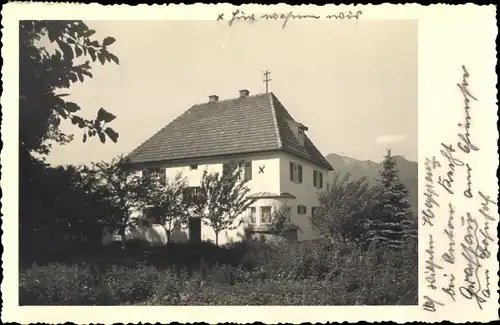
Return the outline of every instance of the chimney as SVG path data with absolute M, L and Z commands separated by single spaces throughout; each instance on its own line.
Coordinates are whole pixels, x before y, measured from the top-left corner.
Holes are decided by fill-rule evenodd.
M 217 95 L 213 95 L 209 96 L 209 102 L 217 102 L 219 98 Z
M 239 91 L 240 96 L 239 96 L 240 98 L 249 96 L 249 91 L 247 89 L 243 89 Z

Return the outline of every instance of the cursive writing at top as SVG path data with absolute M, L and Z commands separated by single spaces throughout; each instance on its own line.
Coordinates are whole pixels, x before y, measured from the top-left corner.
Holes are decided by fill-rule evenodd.
M 270 13 L 259 15 L 257 15 L 254 13 L 247 14 L 243 11 L 238 9 L 233 11 L 231 17 L 228 22 L 229 26 L 232 26 L 235 21 L 250 21 L 250 22 L 258 20 L 282 20 L 283 22 L 282 28 L 285 28 L 289 20 L 294 19 L 320 19 L 322 18 L 331 20 L 332 19 L 338 20 L 351 19 L 358 19 L 363 12 L 359 10 L 355 12 L 350 11 L 346 12 L 339 12 L 335 14 L 330 14 L 323 17 L 318 15 L 310 14 L 295 14 L 291 11 L 287 13 Z M 224 13 L 219 13 L 216 21 L 224 20 Z
M 458 136 L 460 139 L 457 143 L 458 148 L 465 153 L 470 153 L 472 149 L 472 151 L 477 151 L 480 149 L 471 142 L 470 135 L 471 120 L 472 120 L 470 113 L 470 104 L 471 100 L 478 101 L 476 97 L 472 95 L 469 88 L 469 84 L 468 80 L 470 75 L 465 65 L 462 65 L 462 69 L 463 73 L 462 78 L 462 82 L 457 84 L 463 96 L 464 103 L 465 119 L 465 123 L 458 123 L 458 126 L 463 128 L 466 130 L 462 133 L 459 133 Z

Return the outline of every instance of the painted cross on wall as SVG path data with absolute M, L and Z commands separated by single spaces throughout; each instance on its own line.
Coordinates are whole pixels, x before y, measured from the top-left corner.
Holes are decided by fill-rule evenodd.
M 261 165 L 263 166 L 259 166 L 259 174 L 261 174 L 262 173 L 263 175 L 264 171 L 265 165 Z

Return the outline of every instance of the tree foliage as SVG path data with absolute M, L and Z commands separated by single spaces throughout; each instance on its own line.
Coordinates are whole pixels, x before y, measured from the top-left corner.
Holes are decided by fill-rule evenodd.
M 35 260 L 53 255 L 55 251 L 71 247 L 99 243 L 101 239 L 100 218 L 108 208 L 106 203 L 101 196 L 88 190 L 88 185 L 82 179 L 81 172 L 83 168 L 75 166 L 64 166 L 52 167 L 31 157 L 33 161 L 27 164 L 22 164 L 20 171 L 20 181 L 19 230 L 20 263 L 29 265 Z
M 179 225 L 186 225 L 188 218 L 190 215 L 190 203 L 185 198 L 186 191 L 188 187 L 187 179 L 179 173 L 172 178 L 169 178 L 162 174 L 158 177 L 154 177 L 150 180 L 147 198 L 147 203 L 148 207 L 151 207 L 155 214 L 159 219 L 167 235 L 167 242 L 170 242 L 170 236 L 175 227 Z
M 246 196 L 249 192 L 247 185 L 248 180 L 239 180 L 240 169 L 225 174 L 213 173 L 208 173 L 206 169 L 202 175 L 200 191 L 198 196 L 194 201 L 194 212 L 196 216 L 201 217 L 203 224 L 211 227 L 215 234 L 217 245 L 219 233 L 224 230 L 233 230 L 240 226 L 243 221 L 240 217 L 239 222 L 236 220 L 254 201 Z
M 40 162 L 33 162 L 29 171 L 25 170 L 20 172 L 28 172 L 32 176 L 31 181 L 37 186 L 27 187 L 25 194 L 33 199 L 27 204 L 20 204 L 20 215 L 25 217 L 20 225 L 23 229 L 36 230 L 63 222 L 70 227 L 87 222 L 93 221 L 93 212 L 99 202 L 98 198 L 89 194 L 86 187 L 81 181 L 80 168 L 71 165 L 67 166 L 50 167 Z
M 102 64 L 109 62 L 119 63 L 119 59 L 107 49 L 116 41 L 110 36 L 99 42 L 93 38 L 95 31 L 80 21 L 20 21 L 19 26 L 19 188 L 20 204 L 19 211 L 20 243 L 29 243 L 33 234 L 41 229 L 50 229 L 52 234 L 58 236 L 67 235 L 69 229 L 76 229 L 75 225 L 84 225 L 95 223 L 95 218 L 103 207 L 100 197 L 90 193 L 80 174 L 82 170 L 73 166 L 65 167 L 52 167 L 44 162 L 53 142 L 63 145 L 73 140 L 74 135 L 64 133 L 60 127 L 63 120 L 69 121 L 82 131 L 82 140 L 86 141 L 89 137 L 98 136 L 102 143 L 108 138 L 116 143 L 119 134 L 110 127 L 110 123 L 115 119 L 114 115 L 102 108 L 97 111 L 96 118 L 92 120 L 86 119 L 80 115 L 82 110 L 77 103 L 65 99 L 71 86 L 76 83 L 87 82 L 92 76 L 92 64 L 98 60 Z M 62 228 L 56 225 L 67 225 Z
M 51 148 L 51 141 L 63 145 L 73 140 L 73 135 L 64 133 L 60 128 L 61 121 L 66 120 L 82 130 L 82 140 L 86 141 L 90 137 L 97 136 L 104 143 L 107 137 L 116 143 L 119 134 L 108 125 L 116 117 L 102 108 L 98 110 L 96 118 L 92 120 L 86 119 L 79 115 L 81 109 L 78 104 L 64 99 L 67 93 L 60 93 L 65 89 L 69 89 L 72 84 L 92 78 L 91 63 L 98 61 L 102 64 L 109 62 L 119 63 L 118 57 L 109 51 L 108 47 L 116 41 L 113 37 L 106 37 L 101 43 L 91 37 L 96 33 L 81 21 L 21 21 L 19 25 L 19 56 L 20 60 L 19 73 L 19 121 L 20 150 L 43 155 L 48 154 Z M 46 49 L 45 43 L 51 44 L 55 49 L 52 54 Z
M 287 204 L 283 202 L 279 202 L 274 205 L 271 216 L 269 226 L 267 227 L 268 231 L 277 235 L 281 235 L 287 231 L 292 230 L 301 230 L 298 226 L 292 223 L 290 219 L 291 207 L 287 205 Z
M 93 163 L 91 168 L 88 168 L 85 173 L 85 182 L 90 185 L 90 190 L 94 195 L 98 195 L 106 204 L 107 208 L 101 216 L 108 224 L 119 228 L 123 244 L 125 241 L 125 235 L 127 227 L 135 227 L 137 220 L 133 218 L 135 213 L 144 209 L 147 205 L 148 184 L 143 179 L 140 173 L 130 170 L 127 166 L 125 157 L 120 156 L 113 159 L 110 163 L 104 162 Z
M 375 205 L 375 190 L 371 188 L 365 177 L 356 181 L 351 181 L 350 174 L 341 175 L 338 171 L 334 176 L 331 184 L 327 191 L 320 193 L 319 197 L 320 207 L 318 211 L 310 216 L 312 226 L 320 233 L 333 241 L 337 239 L 358 241 L 363 240 L 365 227 L 366 215 L 370 213 Z
M 387 150 L 387 153 L 382 164 L 378 188 L 379 194 L 377 198 L 377 204 L 369 222 L 369 241 L 375 244 L 385 244 L 391 247 L 400 247 L 408 237 L 412 237 L 416 236 L 416 224 L 413 219 L 408 200 L 409 192 L 399 176 L 399 171 L 390 150 Z

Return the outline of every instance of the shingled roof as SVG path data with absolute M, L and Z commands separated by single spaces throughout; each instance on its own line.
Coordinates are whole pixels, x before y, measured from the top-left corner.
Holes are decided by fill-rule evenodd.
M 272 92 L 261 94 L 199 104 L 193 106 L 162 129 L 130 153 L 128 159 L 130 164 L 148 163 L 220 156 L 281 150 L 302 158 L 330 170 L 334 169 L 306 135 L 302 147 L 289 124 L 289 120 L 294 121 L 292 117 Z

